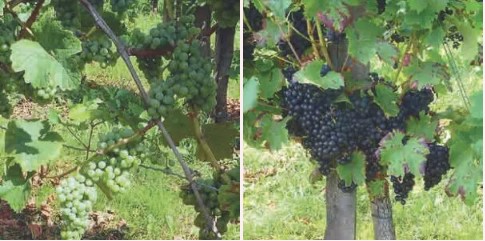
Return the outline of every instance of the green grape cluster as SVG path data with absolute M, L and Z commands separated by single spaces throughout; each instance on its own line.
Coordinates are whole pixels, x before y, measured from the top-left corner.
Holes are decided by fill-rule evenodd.
M 80 26 L 80 16 L 79 18 L 80 5 L 75 3 L 74 4 L 72 0 L 52 0 L 51 3 L 54 9 L 56 17 L 65 28 L 74 29 L 78 29 Z
M 95 39 L 89 40 L 82 42 L 82 51 L 80 54 L 80 58 L 86 63 L 94 61 L 99 63 L 102 68 L 106 68 L 109 65 L 114 65 L 118 57 L 117 53 L 112 51 L 111 46 L 112 48 L 112 43 L 107 37 L 103 36 Z
M 173 58 L 168 67 L 171 73 L 169 78 L 175 83 L 174 90 L 178 96 L 187 99 L 190 104 L 194 105 L 204 111 L 209 112 L 216 105 L 216 92 L 217 86 L 212 76 L 212 64 L 210 60 L 207 56 L 203 56 L 201 52 L 201 42 L 197 40 L 193 40 L 191 44 L 179 42 L 173 53 Z
M 156 26 L 149 30 L 148 34 L 142 33 L 139 29 L 135 29 L 135 31 L 133 34 L 133 46 L 140 49 L 145 48 L 157 49 L 162 48 L 169 45 L 173 46 L 177 41 L 189 39 L 194 37 L 200 33 L 200 29 L 194 26 L 193 25 L 195 19 L 194 15 L 186 15 L 179 18 L 178 21 L 172 21 L 160 23 Z
M 149 104 L 148 113 L 152 118 L 157 119 L 161 117 L 166 117 L 169 112 L 174 108 L 175 104 L 175 100 L 176 96 L 173 90 L 173 81 L 168 80 L 166 81 L 158 81 L 153 84 L 148 93 L 149 97 Z
M 235 27 L 239 20 L 240 12 L 239 4 L 239 0 L 206 0 L 211 6 L 214 12 L 214 17 L 218 24 L 223 28 Z
M 17 31 L 19 26 L 11 14 L 6 14 L 1 18 L 0 19 L 0 62 L 3 63 L 9 64 L 10 62 L 10 54 L 11 52 L 10 47 L 15 41 L 15 35 Z
M 49 100 L 55 97 L 55 96 L 57 92 L 57 89 L 58 88 L 49 86 L 44 88 L 39 88 L 35 94 L 43 100 Z
M 130 43 L 132 47 L 139 49 L 161 49 L 168 46 L 174 46 L 178 41 L 183 40 L 191 39 L 200 33 L 200 29 L 194 26 L 193 23 L 195 19 L 194 15 L 186 15 L 179 18 L 178 21 L 172 21 L 161 23 L 149 30 L 147 34 L 142 32 L 140 29 L 135 29 L 132 34 Z M 162 76 L 163 69 L 162 64 L 162 58 L 158 57 L 154 58 L 138 57 L 137 61 L 139 65 L 140 70 L 142 70 L 149 81 L 154 81 Z
M 90 162 L 83 168 L 82 173 L 83 173 L 95 182 L 108 188 L 114 193 L 123 192 L 130 186 L 130 171 L 134 168 L 138 166 L 145 157 L 145 147 L 142 142 L 139 141 L 142 139 L 132 140 L 128 143 L 124 143 L 127 139 L 132 137 L 135 133 L 130 127 L 114 127 L 112 131 L 100 136 L 100 139 L 98 143 L 98 150 L 106 152 L 104 157 L 98 160 Z
M 111 8 L 113 12 L 122 13 L 129 9 L 135 2 L 134 0 L 112 0 L 110 1 L 111 5 Z
M 78 174 L 74 177 L 70 177 L 67 179 L 61 181 L 60 185 L 55 189 L 61 206 L 60 211 L 62 218 L 64 221 L 61 232 L 61 237 L 64 239 L 81 239 L 89 223 L 89 214 L 97 198 L 97 193 L 93 182 L 80 174 Z
M 212 179 L 197 180 L 198 189 L 204 204 L 209 210 L 211 217 L 215 220 L 218 231 L 222 234 L 226 233 L 228 229 L 227 226 L 229 222 L 237 220 L 239 217 L 239 193 L 240 171 L 239 166 L 237 166 L 224 173 L 215 172 Z M 216 237 L 214 233 L 206 229 L 208 225 L 204 216 L 201 211 L 190 185 L 188 185 L 181 188 L 180 196 L 184 204 L 194 206 L 195 210 L 199 212 L 194 221 L 194 225 L 200 228 L 199 237 L 201 239 L 215 239 Z

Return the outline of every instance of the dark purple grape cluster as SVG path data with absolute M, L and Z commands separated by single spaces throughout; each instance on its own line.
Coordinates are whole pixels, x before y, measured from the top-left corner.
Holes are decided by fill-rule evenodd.
M 415 183 L 414 178 L 415 176 L 411 173 L 407 173 L 403 176 L 405 177 L 399 177 L 393 176 L 392 175 L 390 179 L 393 185 L 394 193 L 396 194 L 395 199 L 397 201 L 401 202 L 402 205 L 404 205 L 408 196 L 409 193 L 412 189 Z
M 451 167 L 449 161 L 449 151 L 448 147 L 439 145 L 435 143 L 429 144 L 429 149 L 430 153 L 427 155 L 426 160 L 424 180 L 425 190 L 427 191 L 431 188 L 436 185 L 441 181 L 442 177 Z
M 249 26 L 246 25 L 248 24 L 244 24 L 244 29 L 245 31 L 252 30 L 253 32 L 257 32 L 263 29 L 263 16 L 256 8 L 252 2 L 250 2 L 250 4 L 248 8 L 244 8 L 244 14 L 248 22 Z
M 307 23 L 304 15 L 304 11 L 302 7 L 301 9 L 297 11 L 289 12 L 288 19 L 293 28 L 290 33 L 289 40 L 295 51 L 298 56 L 302 56 L 305 51 L 311 46 L 311 42 L 307 39 L 309 39 L 309 35 L 307 27 Z M 290 47 L 288 43 L 284 39 L 280 39 L 277 46 L 280 51 L 280 55 L 283 56 L 293 55 L 293 52 Z M 314 37 L 318 38 L 316 31 L 314 31 Z
M 377 0 L 377 4 L 378 14 L 381 14 L 385 11 L 386 7 L 386 0 Z
M 440 11 L 438 14 L 438 20 L 441 24 L 445 19 L 448 14 L 449 15 L 451 16 L 453 14 L 453 10 L 447 7 L 446 6 L 445 10 Z
M 303 138 L 303 146 L 309 150 L 313 158 L 317 160 L 320 164 L 322 173 L 327 174 L 330 168 L 336 164 L 345 165 L 351 161 L 350 154 L 357 150 L 361 150 L 367 155 L 374 156 L 379 141 L 387 132 L 387 128 L 386 117 L 380 108 L 372 101 L 371 96 L 365 95 L 361 95 L 358 93 L 352 94 L 349 98 L 352 104 L 353 108 L 344 103 L 333 103 L 336 98 L 343 93 L 343 90 L 323 90 L 313 85 L 307 84 L 293 83 L 283 92 L 283 105 L 286 114 L 293 117 L 289 122 L 288 128 L 290 133 L 295 136 Z M 336 163 L 331 163 L 331 160 L 336 160 Z
M 256 47 L 256 42 L 253 37 L 253 32 L 257 32 L 263 29 L 263 15 L 257 10 L 252 2 L 251 2 L 248 8 L 244 8 L 244 13 L 248 23 L 245 23 L 243 27 L 244 28 L 243 37 L 243 59 L 251 61 L 254 57 L 254 51 Z
M 357 187 L 357 185 L 356 184 L 352 182 L 350 186 L 346 186 L 344 180 L 340 180 L 338 184 L 338 188 L 343 192 L 346 193 L 350 193 L 354 191 Z
M 421 90 L 408 90 L 404 95 L 399 105 L 400 109 L 398 116 L 387 118 L 379 106 L 374 103 L 373 97 L 366 92 L 357 91 L 348 95 L 349 102 L 334 102 L 340 95 L 345 94 L 343 89 L 333 90 L 329 89 L 324 90 L 314 85 L 295 82 L 292 77 L 296 69 L 290 68 L 283 69 L 283 73 L 290 83 L 288 87 L 283 89 L 282 99 L 283 115 L 292 117 L 288 123 L 287 128 L 291 135 L 302 138 L 302 144 L 310 153 L 312 157 L 319 163 L 321 172 L 326 175 L 337 165 L 345 165 L 351 162 L 351 154 L 355 151 L 362 151 L 366 157 L 366 179 L 369 181 L 377 178 L 383 169 L 379 162 L 378 150 L 379 144 L 383 137 L 395 129 L 405 132 L 405 122 L 410 116 L 419 117 L 419 112 L 429 113 L 429 104 L 434 100 L 434 95 L 431 89 L 425 88 Z M 398 179 L 400 187 L 395 188 L 398 201 L 404 202 L 414 182 L 409 174 L 402 179 L 393 176 L 394 184 Z M 387 83 L 375 73 L 371 73 L 369 78 L 374 82 Z M 329 67 L 324 65 L 321 71 L 323 76 Z M 339 185 L 347 191 L 352 189 Z
M 463 35 L 459 32 L 456 26 L 449 27 L 447 35 L 444 37 L 444 41 L 446 42 L 450 42 L 452 43 L 452 47 L 456 49 L 459 48 L 464 39 Z

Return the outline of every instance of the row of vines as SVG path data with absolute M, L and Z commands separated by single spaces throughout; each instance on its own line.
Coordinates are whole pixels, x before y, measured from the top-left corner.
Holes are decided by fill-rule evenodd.
M 184 179 L 187 183 L 180 187 L 180 196 L 184 204 L 194 207 L 198 215 L 194 220 L 194 225 L 200 228 L 199 239 L 221 239 L 229 223 L 239 224 L 239 182 L 238 125 L 227 117 L 227 89 L 229 77 L 234 74 L 234 38 L 239 18 L 239 5 L 237 1 L 208 0 L 192 1 L 72 0 L 0 0 L 0 163 L 2 170 L 0 181 L 0 198 L 8 203 L 17 212 L 24 208 L 32 193 L 33 177 L 56 179 L 56 197 L 61 222 L 59 236 L 64 239 L 81 239 L 90 223 L 90 214 L 100 194 L 112 199 L 119 193 L 130 190 L 134 176 L 140 168 L 153 168 L 166 156 L 163 150 L 171 150 L 183 173 L 176 173 L 169 167 L 175 164 L 175 160 L 165 160 L 168 164 L 160 173 Z M 124 76 L 134 81 L 131 90 L 124 91 L 129 94 L 106 97 L 87 94 L 86 67 L 96 65 L 108 71 L 119 62 L 126 64 L 131 76 Z M 203 176 L 192 168 L 177 147 L 181 141 L 188 138 L 197 142 L 197 160 L 212 168 L 213 175 Z M 61 106 L 63 108 L 52 108 L 40 119 L 20 118 L 14 108 L 22 100 L 28 100 L 40 106 L 47 105 Z M 68 130 L 81 146 L 77 150 L 82 158 L 73 158 L 66 162 L 63 156 L 68 148 L 60 130 Z M 147 30 L 132 26 L 132 20 L 143 14 L 152 14 L 158 22 Z M 108 131 L 97 135 L 99 126 L 107 124 L 112 128 Z M 77 135 L 88 131 L 89 141 L 83 141 Z M 41 174 L 47 168 L 56 174 Z M 214 34 L 216 42 L 210 42 Z

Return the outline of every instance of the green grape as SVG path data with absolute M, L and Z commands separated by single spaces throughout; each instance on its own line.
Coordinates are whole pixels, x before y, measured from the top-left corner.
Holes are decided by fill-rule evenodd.
M 60 186 L 56 190 L 57 196 L 61 204 L 60 211 L 63 222 L 61 232 L 61 237 L 64 239 L 81 239 L 82 236 L 87 228 L 89 220 L 88 212 L 92 209 L 92 203 L 97 199 L 96 189 L 86 185 L 87 179 L 83 175 L 79 174 L 74 177 L 70 177 L 67 179 L 61 181 Z

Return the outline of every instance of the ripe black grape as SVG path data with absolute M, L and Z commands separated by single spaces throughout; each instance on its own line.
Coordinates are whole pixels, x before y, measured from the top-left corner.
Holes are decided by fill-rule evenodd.
M 429 144 L 429 149 L 430 153 L 426 156 L 426 160 L 424 180 L 425 190 L 428 190 L 439 183 L 441 181 L 442 177 L 451 167 L 449 161 L 449 149 L 445 146 L 441 146 L 434 143 Z
M 401 202 L 402 205 L 404 205 L 408 196 L 409 193 L 412 189 L 415 183 L 414 179 L 414 175 L 411 173 L 406 173 L 403 178 L 394 176 L 390 176 L 392 177 L 390 179 L 393 185 L 394 193 L 396 194 L 395 199 L 397 201 Z
M 449 28 L 447 34 L 444 38 L 445 43 L 451 42 L 453 48 L 458 49 L 463 41 L 464 39 L 463 35 L 459 32 L 456 26 L 453 26 Z
M 248 22 L 244 24 L 244 30 L 247 31 L 252 30 L 253 32 L 257 32 L 263 29 L 263 16 L 255 7 L 253 2 L 250 2 L 250 4 L 248 8 L 244 8 L 244 14 L 247 21 Z M 246 25 L 249 24 L 249 26 Z
M 377 2 L 378 14 L 380 14 L 384 12 L 386 8 L 386 0 L 376 0 Z

